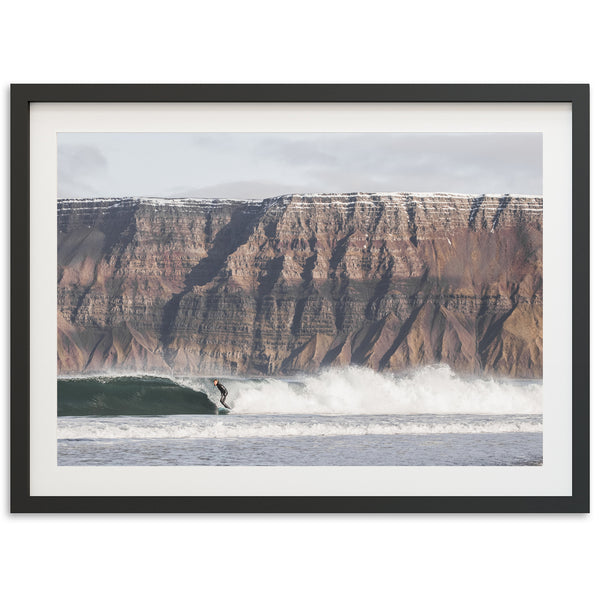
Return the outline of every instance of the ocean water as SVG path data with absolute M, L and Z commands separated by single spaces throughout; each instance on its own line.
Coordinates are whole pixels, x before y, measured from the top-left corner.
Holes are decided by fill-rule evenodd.
M 143 375 L 132 376 L 58 379 L 58 399 L 57 456 L 59 465 L 213 465 L 275 466 L 476 465 L 541 465 L 543 460 L 542 382 L 459 377 L 446 366 L 423 368 L 405 375 L 389 375 L 353 367 L 290 380 L 270 378 L 250 379 L 222 379 L 229 390 L 228 402 L 234 409 L 226 415 L 217 407 L 219 397 L 208 378 L 173 379 Z

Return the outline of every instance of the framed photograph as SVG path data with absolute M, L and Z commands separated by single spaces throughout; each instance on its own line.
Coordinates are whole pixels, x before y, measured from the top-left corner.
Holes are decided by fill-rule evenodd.
M 589 512 L 589 89 L 587 85 L 13 85 L 11 92 L 11 306 L 11 511 L 28 512 Z

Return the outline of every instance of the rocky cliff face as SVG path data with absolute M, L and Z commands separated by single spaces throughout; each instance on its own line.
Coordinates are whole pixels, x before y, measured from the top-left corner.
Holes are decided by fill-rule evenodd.
M 181 374 L 287 374 L 334 365 L 361 364 L 380 370 L 396 370 L 441 361 L 462 372 L 486 372 L 519 377 L 542 377 L 542 199 L 538 197 L 392 194 L 291 195 L 257 201 L 140 199 L 62 200 L 58 202 L 58 367 L 59 373 L 121 371 L 171 372 Z

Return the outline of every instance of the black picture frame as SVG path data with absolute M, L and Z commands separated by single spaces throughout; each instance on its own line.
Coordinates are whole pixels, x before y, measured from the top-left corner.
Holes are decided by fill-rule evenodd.
M 51 512 L 158 513 L 162 512 L 299 513 L 385 513 L 408 512 L 432 513 L 535 512 L 546 513 L 589 512 L 589 107 L 589 86 L 585 84 L 353 85 L 205 85 L 119 84 L 115 85 L 43 84 L 16 84 L 11 87 L 11 427 L 11 512 Z M 30 492 L 30 380 L 32 369 L 30 362 L 30 180 L 30 105 L 37 102 L 54 103 L 192 102 L 357 103 L 512 103 L 570 103 L 572 109 L 572 292 L 577 301 L 572 316 L 572 496 L 512 496 L 350 497 L 346 496 L 300 497 L 278 496 L 259 497 L 89 496 L 32 496 Z

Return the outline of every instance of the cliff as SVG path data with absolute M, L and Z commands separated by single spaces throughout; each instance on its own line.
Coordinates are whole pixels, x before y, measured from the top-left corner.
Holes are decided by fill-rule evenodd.
M 287 374 L 332 365 L 363 364 L 378 370 L 398 370 L 423 364 L 445 362 L 458 371 L 538 378 L 542 376 L 542 197 L 391 193 L 373 194 L 292 195 L 255 201 L 132 198 L 58 200 L 58 373 L 121 371 L 171 372 L 181 374 Z

